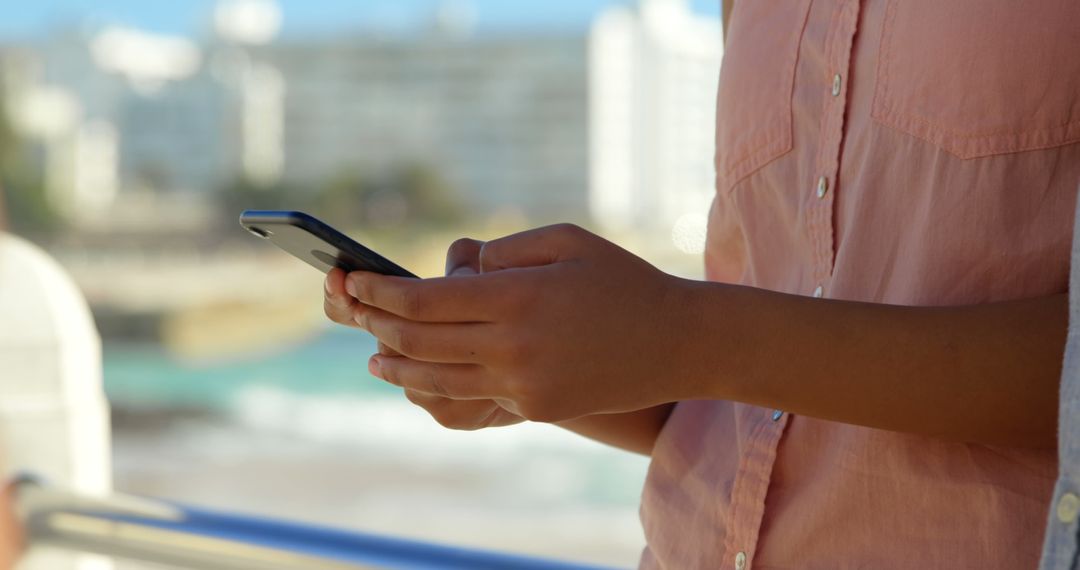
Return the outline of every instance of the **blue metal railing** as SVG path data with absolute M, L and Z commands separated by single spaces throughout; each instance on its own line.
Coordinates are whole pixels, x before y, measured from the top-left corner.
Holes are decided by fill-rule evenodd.
M 547 560 L 495 552 L 467 549 L 266 519 L 219 513 L 155 500 L 117 495 L 105 498 L 86 498 L 52 488 L 25 476 L 15 483 L 16 508 L 23 523 L 29 545 L 44 545 L 114 557 L 202 570 L 348 570 L 371 569 L 446 570 L 602 570 L 599 566 Z

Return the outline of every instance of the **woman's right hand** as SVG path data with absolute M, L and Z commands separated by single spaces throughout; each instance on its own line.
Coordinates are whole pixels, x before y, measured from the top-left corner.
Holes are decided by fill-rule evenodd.
M 428 412 L 438 423 L 450 429 L 471 431 L 485 428 L 507 426 L 525 422 L 523 418 L 504 409 L 492 400 L 460 400 L 405 390 L 405 395 L 408 400 Z M 365 310 L 365 306 L 349 295 L 344 286 L 345 271 L 334 268 L 326 277 L 324 291 L 324 310 L 328 318 L 336 323 L 357 328 L 356 316 Z M 447 252 L 446 275 L 478 273 L 479 269 L 479 255 L 483 242 L 469 239 L 460 239 L 453 243 Z M 397 352 L 379 342 L 379 354 L 391 356 L 400 356 Z

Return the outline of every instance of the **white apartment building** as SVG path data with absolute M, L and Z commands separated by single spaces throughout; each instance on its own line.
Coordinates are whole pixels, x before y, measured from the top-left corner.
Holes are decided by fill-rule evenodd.
M 679 233 L 701 234 L 714 187 L 714 142 L 716 89 L 722 53 L 722 30 L 719 19 L 696 15 L 684 0 L 641 0 L 636 8 L 621 7 L 609 9 L 596 20 L 590 34 L 589 63 L 590 85 L 590 181 L 589 200 L 591 215 L 604 228 L 615 231 L 637 228 L 675 232 L 676 245 L 693 249 L 699 245 L 679 243 Z

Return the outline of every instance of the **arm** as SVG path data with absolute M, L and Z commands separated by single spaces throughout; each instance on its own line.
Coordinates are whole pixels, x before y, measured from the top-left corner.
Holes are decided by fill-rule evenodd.
M 1058 388 L 1067 326 L 1068 299 L 1064 294 L 1018 301 L 962 307 L 906 307 L 813 299 L 755 289 L 698 283 L 692 296 L 701 316 L 692 326 L 696 334 L 732 348 L 719 357 L 703 352 L 689 376 L 699 379 L 688 391 L 708 397 L 736 400 L 835 421 L 964 441 L 1000 445 L 1053 447 L 1056 436 Z
M 559 426 L 583 436 L 612 446 L 650 457 L 657 438 L 675 405 L 665 404 L 638 411 L 618 414 L 602 414 L 587 416 L 578 419 L 558 422 Z
M 554 226 L 486 243 L 480 255 L 481 274 L 419 282 L 364 273 L 351 273 L 347 284 L 357 299 L 356 322 L 405 356 L 372 358 L 375 375 L 411 389 L 461 400 L 491 398 L 506 410 L 535 421 L 561 422 L 598 414 L 630 412 L 684 400 L 725 398 L 835 421 L 983 444 L 1046 447 L 1054 446 L 1059 375 L 1066 328 L 1067 301 L 1064 295 L 968 307 L 903 307 L 815 299 L 723 284 L 689 281 L 666 275 L 619 247 L 573 226 Z

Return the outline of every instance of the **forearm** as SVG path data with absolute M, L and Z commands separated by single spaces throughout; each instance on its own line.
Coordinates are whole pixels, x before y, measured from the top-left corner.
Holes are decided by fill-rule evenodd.
M 703 338 L 715 339 L 727 350 L 717 350 L 715 341 L 695 358 L 683 359 L 697 366 L 686 375 L 697 384 L 688 391 L 689 396 L 734 400 L 845 423 L 993 445 L 1049 447 L 1055 444 L 1059 377 L 1067 327 L 1068 302 L 1066 294 L 1019 301 L 963 307 L 906 307 L 824 300 L 715 284 L 700 284 L 695 303 L 699 316 L 692 328 Z
M 583 436 L 618 448 L 648 456 L 652 453 L 656 440 L 674 405 L 668 404 L 633 412 L 587 416 L 582 418 L 556 423 L 561 427 Z

